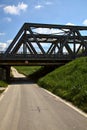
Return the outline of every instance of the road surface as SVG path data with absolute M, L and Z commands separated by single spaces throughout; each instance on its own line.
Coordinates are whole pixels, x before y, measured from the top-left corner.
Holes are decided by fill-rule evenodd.
M 54 96 L 51 95 L 41 88 L 36 85 L 35 83 L 29 82 L 29 83 L 25 81 L 26 82 L 16 83 L 9 85 L 8 89 L 1 95 L 0 100 L 0 130 L 87 130 L 87 118 L 61 101 Z M 17 77 L 23 77 L 23 75 L 19 74 L 14 68 L 14 76 Z

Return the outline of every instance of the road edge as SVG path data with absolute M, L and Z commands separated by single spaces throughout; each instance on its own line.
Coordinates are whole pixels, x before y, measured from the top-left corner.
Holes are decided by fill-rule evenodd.
M 0 102 L 2 100 L 5 94 L 8 90 L 10 87 L 10 85 L 8 85 L 6 89 L 5 89 L 3 93 L 2 91 L 2 94 L 0 96 Z
M 70 102 L 66 101 L 58 96 L 57 96 L 49 91 L 43 88 L 43 90 L 52 96 L 56 98 L 55 99 L 60 101 L 70 107 L 81 115 L 85 117 L 86 118 L 87 118 L 87 114 L 72 104 Z

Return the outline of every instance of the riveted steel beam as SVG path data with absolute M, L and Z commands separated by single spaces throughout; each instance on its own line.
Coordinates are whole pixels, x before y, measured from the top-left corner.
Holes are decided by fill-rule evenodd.
M 47 24 L 33 23 L 25 23 L 24 26 L 25 24 L 25 28 L 31 27 L 38 28 L 48 28 L 52 29 L 50 28 L 63 29 L 70 29 L 83 30 L 87 30 L 87 26 L 76 26 L 72 25 L 74 26 L 70 25 L 63 25 L 51 24 Z

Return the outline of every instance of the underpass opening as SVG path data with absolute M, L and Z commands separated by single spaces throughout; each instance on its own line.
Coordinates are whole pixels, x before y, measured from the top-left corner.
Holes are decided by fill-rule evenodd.
M 47 66 L 14 66 L 14 69 L 12 66 L 12 72 L 13 70 L 16 76 L 14 77 L 13 75 L 10 80 L 12 84 L 13 82 L 16 83 L 22 83 L 22 84 L 26 82 L 27 83 L 37 82 L 40 78 L 45 76 L 47 74 L 51 72 L 57 68 L 59 66 L 49 66 L 51 67 Z

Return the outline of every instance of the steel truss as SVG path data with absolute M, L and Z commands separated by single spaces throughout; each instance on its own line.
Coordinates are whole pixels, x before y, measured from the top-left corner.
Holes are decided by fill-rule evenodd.
M 22 60 L 22 59 L 26 60 L 30 60 L 34 58 L 34 60 L 40 59 L 41 58 L 43 60 L 64 60 L 64 61 L 68 59 L 71 60 L 80 56 L 86 56 L 87 54 L 87 32 L 87 27 L 83 26 L 76 26 L 62 25 L 44 24 L 28 23 L 24 23 L 24 24 L 19 31 L 15 37 L 12 42 L 7 49 L 4 54 L 4 57 L 17 59 L 17 58 Z M 83 33 L 84 30 L 84 35 Z

